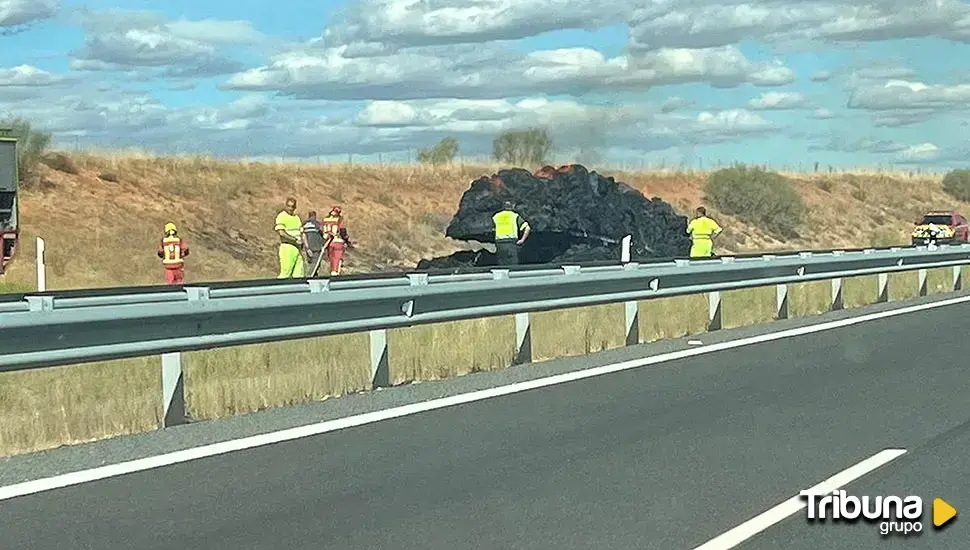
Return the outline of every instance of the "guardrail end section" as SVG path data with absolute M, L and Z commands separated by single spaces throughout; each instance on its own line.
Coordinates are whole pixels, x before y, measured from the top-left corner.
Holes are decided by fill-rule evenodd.
M 171 427 L 187 423 L 184 389 L 184 379 L 181 361 L 183 355 L 179 352 L 162 354 L 162 385 L 163 427 Z
M 390 386 L 389 366 L 387 337 L 387 333 L 385 329 L 378 329 L 369 331 L 370 349 L 372 389 Z
M 520 365 L 532 362 L 532 346 L 531 329 L 530 314 L 527 312 L 514 315 L 515 323 L 516 342 L 515 349 L 515 355 L 513 361 L 513 365 Z

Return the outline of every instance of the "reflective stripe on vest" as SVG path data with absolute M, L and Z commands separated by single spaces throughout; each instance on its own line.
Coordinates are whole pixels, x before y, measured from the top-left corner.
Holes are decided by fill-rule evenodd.
M 325 238 L 332 239 L 331 242 L 343 242 L 340 232 L 340 217 L 326 217 L 322 223 L 323 231 Z
M 183 263 L 182 252 L 182 240 L 178 237 L 166 237 L 162 240 L 163 250 L 163 264 L 168 265 L 178 265 Z
M 495 227 L 495 240 L 518 239 L 519 234 L 518 216 L 514 211 L 506 210 L 493 215 L 493 220 Z

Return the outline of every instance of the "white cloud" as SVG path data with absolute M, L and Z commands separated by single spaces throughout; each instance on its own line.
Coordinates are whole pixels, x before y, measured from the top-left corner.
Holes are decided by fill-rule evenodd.
M 835 117 L 834 113 L 828 109 L 820 108 L 815 110 L 811 116 L 811 118 L 818 119 L 822 120 L 831 119 Z
M 79 20 L 87 32 L 84 48 L 74 53 L 73 69 L 87 71 L 161 69 L 164 76 L 175 77 L 209 76 L 232 73 L 241 69 L 241 65 L 230 58 L 224 50 L 226 46 L 245 46 L 259 43 L 264 38 L 247 21 L 223 21 L 210 19 L 198 21 L 184 20 L 170 21 L 153 12 L 118 10 L 97 13 L 83 12 Z
M 970 6 L 958 0 L 933 0 L 925 2 L 901 2 L 897 0 L 878 0 L 862 3 L 849 3 L 830 0 L 721 0 L 714 2 L 706 0 L 646 0 L 632 18 L 630 32 L 631 46 L 636 49 L 649 50 L 667 47 L 711 47 L 736 43 L 743 40 L 760 40 L 778 42 L 802 40 L 836 42 L 874 41 L 904 38 L 939 36 L 962 41 L 970 37 Z
M 902 160 L 916 160 L 914 161 L 927 160 L 936 158 L 939 152 L 939 147 L 934 144 L 929 142 L 925 142 L 918 145 L 911 146 L 900 152 L 899 157 Z
M 747 60 L 736 47 L 701 50 L 663 50 L 640 56 L 607 58 L 598 51 L 586 48 L 559 49 L 520 54 L 502 49 L 479 46 L 471 48 L 422 48 L 369 57 L 350 57 L 346 47 L 317 49 L 309 48 L 283 53 L 275 57 L 269 65 L 234 74 L 224 86 L 227 90 L 276 91 L 299 98 L 342 100 L 362 99 L 479 98 L 503 98 L 542 92 L 550 94 L 578 94 L 596 90 L 619 89 L 644 89 L 665 84 L 705 82 L 722 87 L 736 86 L 747 82 L 765 86 L 783 85 L 795 79 L 792 71 L 780 63 L 755 63 Z
M 334 24 L 324 32 L 322 41 L 329 46 L 351 45 L 355 51 L 389 53 L 398 47 L 472 43 L 525 38 L 546 32 L 567 29 L 595 29 L 607 25 L 626 22 L 632 10 L 633 0 L 617 0 L 612 3 L 593 0 L 438 0 L 431 2 L 424 0 L 361 0 L 352 4 Z
M 0 0 L 0 27 L 15 27 L 54 17 L 60 6 L 59 0 Z
M 760 97 L 748 101 L 748 108 L 756 110 L 777 110 L 802 109 L 808 107 L 808 100 L 803 94 L 795 92 L 781 92 L 772 91 L 763 93 Z
M 873 110 L 920 109 L 946 109 L 966 105 L 970 97 L 970 84 L 963 84 L 950 86 L 944 85 L 928 85 L 921 82 L 912 82 L 900 80 L 891 80 L 880 86 L 858 87 L 852 94 L 847 105 L 851 108 Z
M 62 82 L 66 80 L 64 77 L 55 75 L 30 65 L 20 65 L 9 69 L 0 68 L 0 88 L 7 87 L 27 87 L 48 86 Z

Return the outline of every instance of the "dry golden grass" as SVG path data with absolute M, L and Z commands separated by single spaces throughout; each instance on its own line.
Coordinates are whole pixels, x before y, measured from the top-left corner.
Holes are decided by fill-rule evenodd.
M 297 196 L 301 215 L 311 207 L 323 212 L 333 202 L 342 204 L 359 249 L 348 256 L 348 271 L 372 271 L 398 266 L 413 266 L 419 258 L 448 253 L 464 246 L 442 237 L 443 230 L 472 178 L 495 171 L 498 166 L 430 168 L 412 166 L 284 165 L 217 161 L 203 158 L 154 158 L 147 156 L 69 155 L 77 175 L 42 167 L 42 183 L 23 192 L 24 246 L 0 291 L 20 291 L 34 287 L 33 240 L 38 235 L 47 240 L 48 288 L 58 289 L 159 283 L 162 274 L 153 250 L 161 228 L 169 219 L 178 223 L 194 249 L 187 268 L 188 282 L 276 276 L 276 250 L 271 223 L 284 197 Z M 159 357 L 0 375 L 0 456 L 154 429 L 161 419 Z M 365 390 L 370 384 L 369 344 L 366 333 L 192 353 L 184 357 L 188 413 L 195 418 L 209 418 L 322 399 Z M 879 174 L 847 175 L 792 175 L 811 209 L 807 231 L 799 240 L 784 242 L 714 211 L 726 232 L 722 252 L 903 243 L 912 220 L 928 208 L 970 209 L 943 196 L 938 179 Z M 388 331 L 390 378 L 396 384 L 508 367 L 512 359 L 515 334 L 512 316 Z M 531 322 L 535 360 L 587 353 L 624 345 L 624 307 L 618 304 L 536 314 Z M 706 295 L 640 301 L 640 340 L 649 341 L 705 332 L 707 324 Z M 684 213 L 703 201 L 702 183 L 707 173 L 611 173 L 651 196 L 660 196 Z M 728 328 L 767 321 L 774 317 L 774 287 L 723 293 L 723 327 Z M 831 286 L 826 281 L 790 288 L 791 315 L 827 310 Z M 846 308 L 874 303 L 877 289 L 875 276 L 844 282 Z M 890 299 L 916 296 L 916 273 L 890 276 Z M 927 278 L 929 293 L 949 290 L 950 270 L 938 270 Z

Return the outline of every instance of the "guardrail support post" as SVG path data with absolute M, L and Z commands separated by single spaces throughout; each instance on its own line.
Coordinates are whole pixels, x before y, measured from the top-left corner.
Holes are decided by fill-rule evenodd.
M 722 305 L 720 293 L 719 291 L 708 292 L 709 318 L 708 331 L 720 330 L 722 327 Z
M 639 345 L 639 312 L 638 301 L 629 301 L 625 303 L 626 346 Z
M 182 352 L 174 352 L 162 354 L 162 367 L 163 427 L 171 427 L 187 423 L 184 390 L 184 376 L 182 368 Z
M 842 280 L 841 278 L 834 278 L 831 282 L 831 305 L 830 309 L 833 311 L 844 309 L 843 289 Z
M 961 266 L 957 265 L 952 267 L 952 287 L 953 291 L 958 291 L 962 290 L 962 275 Z
M 515 354 L 512 365 L 519 365 L 532 362 L 532 352 L 531 331 L 530 314 L 527 312 L 515 314 L 515 325 L 516 339 Z
M 927 269 L 918 269 L 918 296 L 927 296 Z
M 371 371 L 372 389 L 390 386 L 389 365 L 388 357 L 387 334 L 386 329 L 370 330 L 369 332 L 371 365 Z
M 778 284 L 776 287 L 776 319 L 788 319 L 789 313 L 788 284 Z
M 888 273 L 878 273 L 878 288 L 877 303 L 884 303 L 889 301 L 888 293 Z

